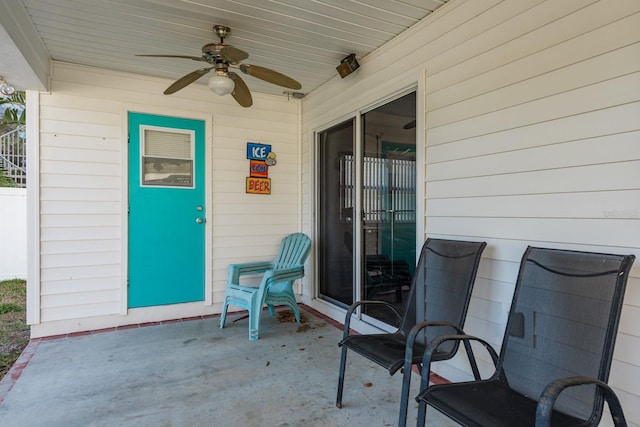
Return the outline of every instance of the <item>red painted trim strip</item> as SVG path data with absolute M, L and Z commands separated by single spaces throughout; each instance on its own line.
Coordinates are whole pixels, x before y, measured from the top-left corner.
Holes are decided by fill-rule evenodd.
M 13 387 L 32 358 L 33 357 L 40 342 L 39 338 L 30 341 L 11 368 L 0 382 L 0 404 L 2 404 L 9 392 Z

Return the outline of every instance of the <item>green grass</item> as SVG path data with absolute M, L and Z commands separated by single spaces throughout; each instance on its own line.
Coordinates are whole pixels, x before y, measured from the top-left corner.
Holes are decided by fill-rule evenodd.
M 26 302 L 26 281 L 21 279 L 11 279 L 9 280 L 0 281 L 0 304 L 5 304 L 12 303 L 24 306 Z
M 13 312 L 18 312 L 25 311 L 25 308 L 17 304 L 11 303 L 2 303 L 4 304 L 0 304 L 0 314 L 3 314 Z
M 0 281 L 0 378 L 2 378 L 15 362 L 29 342 L 30 327 L 26 324 L 25 314 L 26 300 L 26 281 L 19 279 Z

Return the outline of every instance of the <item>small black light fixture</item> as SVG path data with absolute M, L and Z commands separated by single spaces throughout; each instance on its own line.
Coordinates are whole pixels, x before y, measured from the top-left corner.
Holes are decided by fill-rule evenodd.
M 285 91 L 282 93 L 287 96 L 288 100 L 292 99 L 290 98 L 296 99 L 300 99 L 304 98 L 306 94 L 301 92 L 297 92 Z
M 355 54 L 356 53 L 352 53 L 343 59 L 342 58 L 340 65 L 336 67 L 337 70 L 341 77 L 344 78 L 352 73 L 359 68 L 359 64 L 356 59 Z

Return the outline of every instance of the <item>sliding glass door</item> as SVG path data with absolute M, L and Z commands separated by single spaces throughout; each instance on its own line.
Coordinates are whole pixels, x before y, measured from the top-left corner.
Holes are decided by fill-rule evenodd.
M 363 114 L 362 119 L 362 180 L 361 196 L 362 216 L 361 220 L 363 256 L 362 263 L 361 298 L 369 300 L 380 300 L 393 304 L 402 311 L 412 279 L 416 258 L 416 154 L 415 131 L 415 93 L 412 93 Z M 388 310 L 372 305 L 364 308 L 364 313 L 385 323 L 393 324 L 394 316 Z
M 355 134 L 355 119 L 318 133 L 318 166 L 319 296 L 340 306 L 347 306 L 357 299 L 380 300 L 390 302 L 402 310 L 414 271 L 416 258 L 416 163 L 415 112 L 415 91 L 360 115 L 360 135 Z M 381 322 L 394 324 L 387 312 L 378 308 L 366 308 L 362 313 Z M 359 146 L 356 151 L 356 140 Z
M 318 134 L 318 233 L 317 246 L 319 255 L 318 260 L 318 273 L 319 292 L 321 297 L 342 306 L 351 304 L 354 300 L 354 268 L 353 245 L 354 221 L 354 169 L 353 165 L 354 147 L 354 121 L 350 120 Z

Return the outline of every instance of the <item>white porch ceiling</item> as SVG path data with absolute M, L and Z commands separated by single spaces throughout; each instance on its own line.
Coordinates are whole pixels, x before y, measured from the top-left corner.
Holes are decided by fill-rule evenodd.
M 19 26 L 12 26 L 6 15 L 0 22 L 5 31 L 0 31 L 0 44 L 16 43 L 24 58 L 0 57 L 0 74 L 19 88 L 37 89 L 17 65 L 34 54 L 24 50 L 44 50 L 50 59 L 166 78 L 173 80 L 202 67 L 202 63 L 186 59 L 166 58 L 139 58 L 134 54 L 164 54 L 200 56 L 202 45 L 218 41 L 212 30 L 213 25 L 219 24 L 231 27 L 231 35 L 224 41 L 249 53 L 250 57 L 245 63 L 267 67 L 290 76 L 302 83 L 300 92 L 308 93 L 337 75 L 336 67 L 345 56 L 354 52 L 359 60 L 398 35 L 434 11 L 449 0 L 0 0 L 0 11 L 8 9 L 23 21 Z M 253 92 L 281 94 L 287 89 L 267 83 L 253 77 L 241 75 Z M 26 34 L 31 35 L 30 44 L 18 43 Z M 207 78 L 201 78 L 196 84 L 206 85 Z M 21 28 L 19 38 L 14 27 Z

